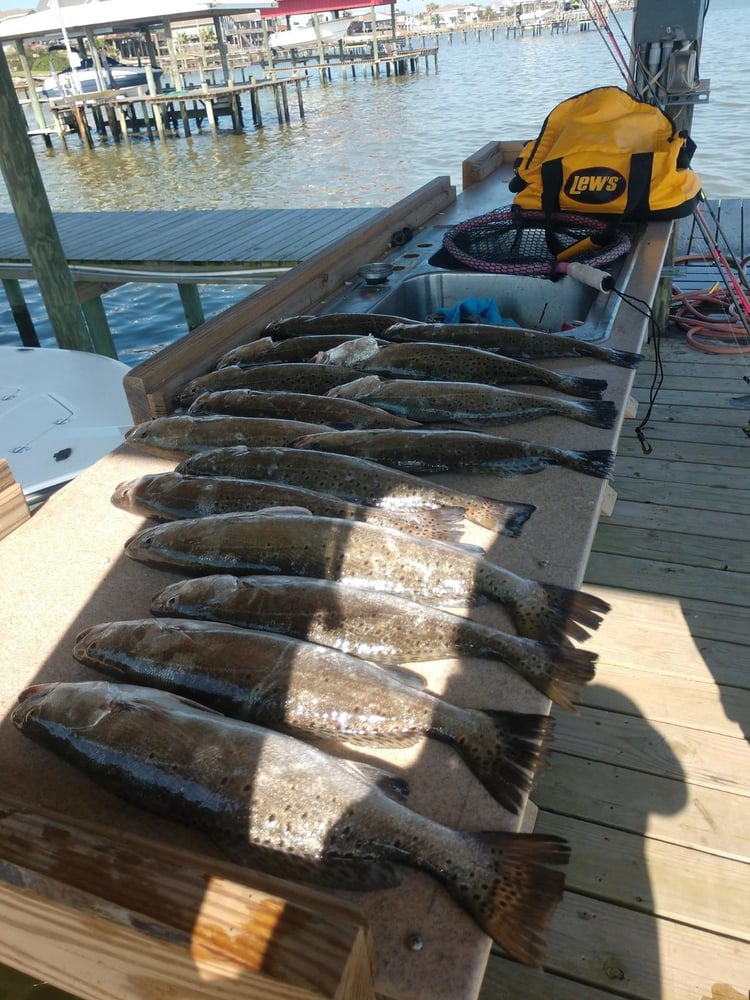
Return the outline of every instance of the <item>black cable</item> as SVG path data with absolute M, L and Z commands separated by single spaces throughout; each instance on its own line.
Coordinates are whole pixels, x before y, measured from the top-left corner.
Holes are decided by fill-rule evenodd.
M 647 317 L 649 321 L 649 332 L 654 348 L 654 374 L 649 391 L 649 400 L 647 410 L 643 419 L 635 429 L 635 433 L 641 445 L 644 454 L 650 454 L 653 449 L 645 438 L 644 429 L 649 421 L 659 392 L 664 380 L 664 371 L 661 353 L 661 341 L 664 331 L 663 325 L 658 322 L 652 308 L 648 302 L 615 289 L 611 292 L 617 295 L 624 302 L 640 314 Z

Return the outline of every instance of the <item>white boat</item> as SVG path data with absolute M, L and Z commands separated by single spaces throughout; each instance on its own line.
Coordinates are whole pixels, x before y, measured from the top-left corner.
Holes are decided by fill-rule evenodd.
M 318 38 L 314 24 L 310 23 L 306 26 L 291 28 L 285 31 L 270 33 L 269 38 L 269 44 L 272 49 L 302 49 L 316 46 Z M 325 43 L 338 41 L 346 35 L 353 18 L 341 18 L 319 22 L 320 39 Z
M 122 443 L 126 431 L 133 423 L 123 386 L 123 376 L 130 370 L 124 363 L 92 353 L 54 348 L 31 348 L 0 346 L 0 457 L 5 459 L 28 501 L 33 503 L 72 479 Z
M 535 10 L 520 14 L 519 19 L 520 23 L 524 26 L 533 26 L 542 25 L 549 21 L 555 13 L 555 8 L 538 8 Z
M 102 89 L 91 58 L 84 58 L 74 72 L 69 68 L 63 71 L 51 74 L 42 81 L 41 92 L 47 98 L 70 96 L 79 93 L 92 93 Z M 106 66 L 100 68 L 100 74 L 104 82 L 105 89 L 120 89 L 148 85 L 146 70 L 143 66 L 135 66 L 125 65 L 110 57 L 105 57 Z M 153 66 L 152 71 L 157 83 L 163 72 L 161 68 Z

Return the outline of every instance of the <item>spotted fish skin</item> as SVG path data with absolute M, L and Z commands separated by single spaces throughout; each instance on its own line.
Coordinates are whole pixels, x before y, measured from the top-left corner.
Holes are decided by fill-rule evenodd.
M 260 363 L 300 363 L 309 362 L 314 354 L 338 345 L 348 339 L 354 339 L 354 335 L 321 334 L 294 337 L 284 340 L 276 341 L 270 337 L 264 337 L 237 347 L 225 353 L 218 361 L 216 367 L 218 369 L 234 365 L 245 367 Z
M 379 376 L 366 376 L 330 390 L 328 396 L 359 401 L 422 424 L 444 423 L 467 424 L 505 424 L 537 419 L 546 416 L 562 417 L 604 428 L 612 428 L 617 414 L 616 404 L 608 400 L 575 401 L 551 396 L 542 396 L 469 382 L 427 381 L 396 379 L 381 380 Z
M 545 641 L 587 637 L 586 627 L 598 627 L 607 604 L 594 596 L 519 576 L 479 554 L 453 545 L 411 535 L 397 529 L 279 510 L 269 512 L 226 514 L 163 523 L 140 531 L 125 543 L 125 553 L 134 559 L 195 575 L 218 573 L 289 575 L 336 581 L 351 587 L 389 593 L 437 604 L 471 605 L 478 598 L 488 598 L 505 606 L 520 634 Z
M 237 416 L 301 420 L 306 422 L 335 426 L 339 428 L 418 427 L 419 423 L 353 399 L 298 392 L 268 391 L 245 389 L 236 389 L 202 393 L 191 405 L 188 411 L 189 415 L 228 414 Z
M 397 878 L 391 867 L 394 862 L 419 869 L 436 878 L 487 934 L 519 960 L 538 968 L 541 964 L 544 931 L 562 894 L 565 874 L 554 867 L 566 864 L 570 850 L 565 840 L 545 835 L 455 831 L 420 815 L 392 799 L 354 767 L 296 739 L 249 723 L 233 720 L 165 691 L 106 682 L 40 684 L 23 692 L 11 718 L 20 732 L 68 760 L 115 794 L 150 811 L 205 832 L 238 859 L 284 877 L 302 878 L 350 888 L 393 885 Z
M 236 479 L 227 477 L 191 476 L 174 471 L 144 476 L 119 484 L 111 498 L 112 505 L 140 516 L 165 520 L 192 518 L 225 513 L 266 510 L 275 507 L 293 507 L 305 509 L 316 515 L 369 522 L 408 531 L 416 535 L 443 541 L 459 541 L 463 533 L 460 508 L 441 507 L 433 510 L 395 511 L 363 506 L 301 487 L 287 486 L 273 482 Z
M 381 664 L 420 662 L 465 655 L 503 662 L 561 707 L 572 711 L 580 686 L 593 678 L 596 655 L 593 651 L 513 635 L 448 611 L 386 593 L 361 590 L 330 581 L 286 576 L 242 576 L 218 574 L 172 583 L 154 598 L 151 608 L 153 615 L 208 621 L 216 621 L 303 639 Z
M 353 502 L 390 510 L 402 511 L 448 507 L 461 509 L 469 520 L 489 529 L 511 537 L 517 537 L 535 509 L 533 505 L 499 500 L 455 491 L 368 460 L 321 451 L 313 464 L 299 448 L 238 447 L 217 449 L 190 457 L 177 466 L 177 471 L 187 474 L 269 480 L 318 490 Z
M 629 369 L 636 368 L 642 358 L 640 354 L 606 347 L 556 333 L 548 333 L 529 329 L 478 324 L 417 323 L 408 319 L 377 331 L 378 337 L 385 341 L 440 343 L 474 347 L 522 360 L 532 361 L 537 358 L 572 357 L 586 357 Z
M 403 317 L 371 313 L 356 314 L 352 313 L 334 313 L 336 314 L 300 315 L 281 318 L 268 324 L 264 332 L 277 339 L 301 336 L 336 334 L 351 337 L 358 337 L 370 335 L 378 336 L 381 332 L 399 323 L 409 324 L 409 320 Z
M 231 416 L 222 414 L 201 416 L 176 414 L 146 421 L 130 429 L 124 438 L 128 444 L 140 450 L 166 457 L 178 457 L 218 447 L 226 447 L 242 444 L 253 444 L 269 446 L 286 446 L 300 434 L 311 433 L 325 429 L 324 425 L 300 421 Z
M 177 407 L 189 407 L 199 395 L 205 392 L 239 388 L 288 391 L 325 394 L 330 389 L 343 382 L 351 380 L 351 369 L 343 366 L 322 366 L 305 363 L 291 363 L 259 364 L 250 367 L 230 366 L 197 377 L 190 381 L 175 394 L 174 402 Z
M 339 367 L 348 365 L 359 371 L 389 377 L 446 381 L 465 381 L 497 386 L 519 383 L 542 385 L 565 393 L 598 400 L 607 386 L 606 380 L 587 378 L 555 372 L 533 364 L 476 348 L 445 344 L 393 343 L 381 348 L 374 337 L 364 337 L 359 340 L 349 341 L 316 356 L 317 363 Z
M 455 706 L 421 689 L 419 676 L 385 669 L 333 648 L 277 634 L 216 623 L 176 619 L 146 619 L 138 621 L 109 622 L 87 628 L 77 638 L 73 653 L 77 660 L 121 682 L 156 687 L 193 699 L 231 717 L 301 736 L 369 746 L 400 746 L 421 737 L 440 739 L 455 749 L 498 802 L 514 814 L 519 811 L 545 758 L 544 744 L 553 726 L 547 716 L 497 711 L 481 711 Z
M 498 476 L 511 476 L 536 473 L 552 466 L 561 466 L 596 478 L 611 479 L 615 457 L 609 449 L 575 450 L 558 448 L 534 442 L 475 431 L 454 429 L 440 430 L 407 429 L 403 430 L 374 429 L 367 431 L 343 431 L 325 430 L 302 437 L 292 442 L 292 447 L 307 450 L 329 452 L 361 458 L 416 475 L 449 472 L 488 473 Z

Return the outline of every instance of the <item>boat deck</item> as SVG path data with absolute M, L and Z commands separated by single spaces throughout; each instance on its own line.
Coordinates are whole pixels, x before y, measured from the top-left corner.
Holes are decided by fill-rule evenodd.
M 577 718 L 558 712 L 552 764 L 533 796 L 540 810 L 536 831 L 566 835 L 574 846 L 565 896 L 550 928 L 544 977 L 493 954 L 484 981 L 480 1000 L 601 1000 L 611 996 L 655 1000 L 746 1000 L 750 983 L 750 635 L 750 443 L 742 431 L 750 418 L 745 376 L 750 355 L 708 355 L 689 347 L 683 334 L 672 327 L 660 346 L 666 376 L 645 433 L 653 452 L 644 454 L 633 430 L 646 411 L 654 364 L 642 362 L 633 391 L 639 402 L 638 420 L 626 422 L 620 439 L 614 486 L 619 496 L 611 516 L 599 523 L 585 579 L 585 588 L 611 601 L 612 610 L 590 644 L 601 653 L 596 681 L 587 687 Z M 746 201 L 721 205 L 720 223 L 739 257 L 747 254 Z M 705 245 L 688 223 L 682 223 L 677 253 L 704 253 Z M 702 288 L 712 285 L 718 273 L 704 269 Z M 676 281 L 684 288 L 688 280 L 678 267 Z

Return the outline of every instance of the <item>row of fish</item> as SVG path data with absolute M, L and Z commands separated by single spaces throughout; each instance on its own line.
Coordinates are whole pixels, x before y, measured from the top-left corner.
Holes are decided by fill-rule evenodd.
M 607 382 L 554 373 L 528 362 L 543 356 L 589 357 L 632 368 L 639 356 L 529 331 L 492 327 L 412 324 L 395 317 L 345 315 L 282 319 L 257 340 L 227 353 L 214 371 L 187 384 L 176 399 L 188 412 L 144 422 L 127 435 L 131 445 L 181 460 L 173 472 L 140 477 L 115 489 L 113 504 L 161 523 L 141 529 L 125 545 L 127 556 L 188 577 L 166 585 L 150 604 L 151 618 L 91 625 L 77 639 L 72 655 L 112 680 L 38 685 L 22 693 L 12 719 L 23 733 L 51 748 L 130 801 L 206 832 L 235 859 L 270 872 L 348 889 L 384 888 L 397 883 L 399 864 L 431 873 L 494 940 L 520 961 L 540 966 L 544 932 L 563 890 L 568 845 L 556 837 L 452 830 L 405 807 L 406 782 L 352 760 L 348 745 L 403 746 L 424 738 L 447 743 L 504 809 L 517 814 L 545 762 L 552 727 L 548 716 L 457 706 L 425 690 L 424 679 L 401 665 L 458 656 L 497 661 L 563 707 L 572 710 L 580 686 L 593 678 L 596 654 L 571 645 L 597 627 L 609 606 L 591 595 L 516 575 L 461 540 L 463 519 L 515 538 L 534 511 L 533 505 L 462 493 L 425 479 L 435 472 L 462 471 L 512 476 L 558 466 L 606 479 L 614 458 L 608 450 L 576 451 L 499 437 L 476 428 L 552 415 L 604 428 L 614 426 L 616 407 L 600 397 Z M 501 605 L 516 631 L 503 631 L 446 609 L 482 600 Z M 585 399 L 563 399 L 504 388 L 523 381 Z

